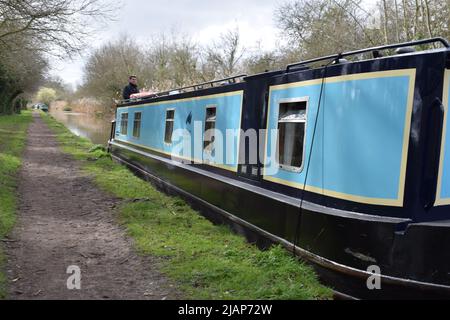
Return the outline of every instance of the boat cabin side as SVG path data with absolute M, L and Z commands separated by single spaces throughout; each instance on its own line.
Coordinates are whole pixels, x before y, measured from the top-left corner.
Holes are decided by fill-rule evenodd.
M 450 53 L 447 49 L 404 54 L 352 62 L 337 59 L 334 64 L 316 68 L 301 66 L 249 77 L 239 83 L 126 104 L 117 109 L 115 141 L 152 153 L 269 190 L 324 206 L 353 212 L 426 221 L 450 219 L 450 148 L 445 148 L 450 141 L 447 129 L 450 82 Z

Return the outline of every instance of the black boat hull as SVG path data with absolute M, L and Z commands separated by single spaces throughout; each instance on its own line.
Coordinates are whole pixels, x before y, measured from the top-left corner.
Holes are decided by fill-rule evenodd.
M 450 260 L 450 255 L 441 249 L 450 245 L 450 225 L 440 224 L 410 224 L 410 220 L 366 215 L 323 207 L 315 204 L 305 202 L 300 210 L 300 200 L 257 187 L 253 184 L 240 181 L 207 171 L 201 168 L 177 162 L 156 154 L 152 154 L 132 146 L 112 141 L 109 146 L 114 159 L 124 164 L 137 174 L 149 181 L 165 192 L 183 197 L 211 221 L 230 225 L 234 231 L 243 235 L 251 242 L 262 248 L 275 244 L 280 244 L 314 266 L 323 282 L 344 296 L 365 299 L 450 299 L 450 279 L 446 262 Z M 381 269 L 381 289 L 370 290 L 366 284 L 372 275 L 367 269 L 375 265 Z

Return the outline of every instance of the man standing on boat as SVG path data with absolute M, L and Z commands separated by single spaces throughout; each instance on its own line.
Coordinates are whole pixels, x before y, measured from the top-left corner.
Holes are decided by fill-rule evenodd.
M 124 88 L 123 93 L 123 99 L 125 100 L 129 100 L 131 95 L 134 94 L 139 93 L 139 90 L 137 84 L 137 77 L 132 75 L 132 76 L 129 77 L 129 84 Z

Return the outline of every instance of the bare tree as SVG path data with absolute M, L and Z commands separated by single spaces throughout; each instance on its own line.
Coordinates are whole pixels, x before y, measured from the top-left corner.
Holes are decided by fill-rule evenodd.
M 190 85 L 200 81 L 200 53 L 199 46 L 190 39 L 188 35 L 178 32 L 175 30 L 169 35 L 165 34 L 161 34 L 153 37 L 150 42 L 151 44 L 146 52 L 147 78 L 152 78 L 152 88 L 158 91 L 167 90 L 172 88 Z
M 14 108 L 14 100 L 23 94 L 37 89 L 43 78 L 48 66 L 46 59 L 40 54 L 38 54 L 29 50 L 21 50 L 17 49 L 12 52 L 8 51 L 0 51 L 0 114 L 13 112 Z
M 356 48 L 362 45 L 373 45 L 378 42 L 372 39 L 371 31 L 367 26 L 367 22 L 372 14 L 362 8 L 361 1 L 347 0 L 298 0 L 300 1 L 288 2 L 278 7 L 275 13 L 275 20 L 281 30 L 281 34 L 286 38 L 292 47 L 298 47 L 302 58 L 307 58 Z
M 11 49 L 11 44 L 15 42 L 19 35 L 29 40 L 25 48 L 41 51 L 64 57 L 77 53 L 86 46 L 86 40 L 93 32 L 93 20 L 97 26 L 103 21 L 104 22 L 112 18 L 113 12 L 118 8 L 110 3 L 108 5 L 102 0 L 2 0 L 0 3 L 0 44 L 7 48 Z
M 121 92 L 127 81 L 128 76 L 133 75 L 138 75 L 141 83 L 145 83 L 146 80 L 139 76 L 143 74 L 146 67 L 144 63 L 144 53 L 135 41 L 124 35 L 120 37 L 117 41 L 108 43 L 92 53 L 89 57 L 84 68 L 84 84 L 81 90 L 87 95 L 96 97 L 106 102 L 111 102 L 113 98 L 118 99 L 121 97 Z
M 200 62 L 200 55 L 198 45 L 194 43 L 186 37 L 186 38 L 173 43 L 170 62 L 170 68 L 172 76 L 173 84 L 176 87 L 181 87 L 194 84 L 202 80 L 199 68 Z
M 387 44 L 388 44 L 389 40 L 388 35 L 388 21 L 389 17 L 388 12 L 388 7 L 387 2 L 386 0 L 382 0 L 383 8 L 383 23 L 384 43 Z
M 371 7 L 367 1 L 351 0 L 297 0 L 280 5 L 275 13 L 275 19 L 283 35 L 288 40 L 291 47 L 298 47 L 301 58 L 311 57 L 356 48 L 394 42 L 405 41 L 436 36 L 450 37 L 449 27 L 450 7 L 450 2 L 446 0 L 378 0 L 375 6 Z
M 174 36 L 170 37 L 162 34 L 152 38 L 149 46 L 145 48 L 127 36 L 122 36 L 119 40 L 108 43 L 93 52 L 90 56 L 84 68 L 84 83 L 81 90 L 85 95 L 94 96 L 106 102 L 111 101 L 111 98 L 119 99 L 123 88 L 129 75 L 137 75 L 140 87 L 157 91 L 162 91 L 193 84 L 201 80 L 201 71 L 198 47 L 185 36 L 178 38 Z
M 242 71 L 239 64 L 241 61 L 247 49 L 241 45 L 239 30 L 237 29 L 227 31 L 227 32 L 219 36 L 219 41 L 214 42 L 213 44 L 206 49 L 206 65 L 213 71 L 214 77 L 228 77 L 236 74 Z
M 88 36 L 93 34 L 93 19 L 96 25 L 111 18 L 116 7 L 112 5 L 106 6 L 103 0 L 0 0 L 0 68 L 2 72 L 0 90 L 0 113 L 9 113 L 13 110 L 14 100 L 23 94 L 36 90 L 40 83 L 44 81 L 47 68 L 47 60 L 50 56 L 62 58 L 70 57 L 84 49 L 87 43 Z

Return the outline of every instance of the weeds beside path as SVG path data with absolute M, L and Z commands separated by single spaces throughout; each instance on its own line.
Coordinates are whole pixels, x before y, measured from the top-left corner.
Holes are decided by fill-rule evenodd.
M 136 177 L 128 170 L 122 166 L 113 162 L 107 154 L 99 148 L 94 148 L 90 141 L 75 136 L 61 124 L 49 116 L 44 116 L 45 121 L 57 135 L 63 151 L 73 156 L 82 163 L 85 171 L 93 177 L 96 184 L 106 191 L 123 200 L 120 209 L 120 219 L 136 242 L 137 247 L 142 254 L 160 257 L 163 262 L 163 272 L 180 284 L 187 297 L 197 299 L 331 299 L 332 291 L 319 283 L 315 274 L 311 268 L 293 257 L 281 247 L 275 247 L 267 251 L 261 251 L 253 245 L 247 243 L 244 238 L 234 234 L 227 227 L 214 225 L 192 209 L 181 199 L 162 194 L 146 182 Z
M 4 272 L 5 257 L 3 253 L 2 243 L 15 225 L 16 218 L 17 196 L 17 175 L 21 165 L 21 156 L 25 146 L 28 126 L 32 118 L 30 112 L 24 112 L 20 115 L 0 116 L 0 299 L 6 297 L 6 288 L 7 280 Z

